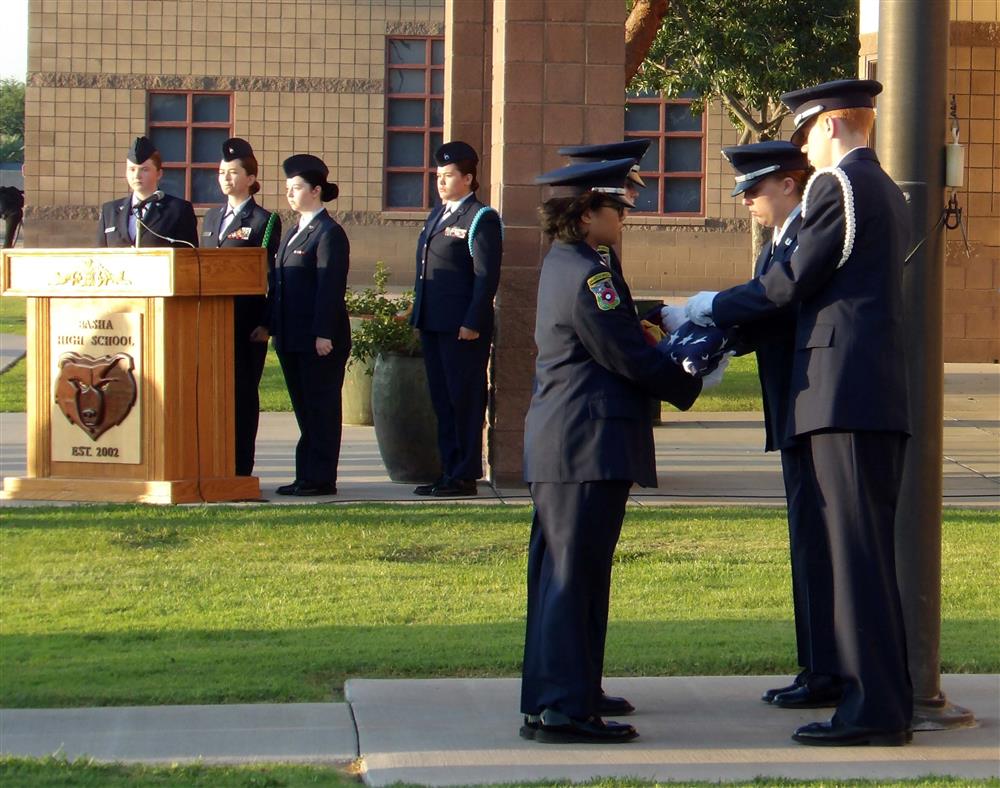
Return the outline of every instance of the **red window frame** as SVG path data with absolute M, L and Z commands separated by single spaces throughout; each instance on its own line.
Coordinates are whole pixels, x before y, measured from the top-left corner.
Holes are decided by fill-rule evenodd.
M 433 180 L 436 170 L 431 143 L 434 134 L 443 139 L 443 117 L 441 126 L 431 125 L 432 100 L 441 100 L 443 110 L 444 56 L 441 63 L 434 63 L 434 42 L 440 42 L 443 51 L 444 35 L 428 36 L 392 36 L 386 38 L 386 71 L 383 186 L 383 211 L 405 211 L 428 210 L 436 204 L 437 194 L 433 186 Z M 423 166 L 389 165 L 390 135 L 395 132 L 423 134 Z M 420 205 L 389 206 L 389 184 L 390 176 L 398 173 L 420 173 L 424 175 L 422 182 L 422 199 Z M 389 124 L 389 102 L 393 99 L 420 100 L 424 101 L 424 124 L 417 126 L 394 126 Z M 390 46 L 397 41 L 424 41 L 426 46 L 424 62 L 417 64 L 391 62 Z M 390 70 L 400 70 L 423 71 L 424 92 L 391 92 Z M 435 73 L 440 73 L 442 90 L 439 94 L 433 91 L 433 78 Z
M 655 179 L 657 191 L 656 211 L 633 211 L 638 216 L 704 217 L 706 209 L 706 146 L 705 113 L 695 117 L 700 121 L 700 131 L 667 131 L 666 126 L 667 107 L 679 105 L 691 106 L 692 98 L 664 98 L 660 95 L 653 96 L 628 96 L 626 105 L 656 105 L 658 109 L 658 126 L 657 130 L 626 131 L 625 138 L 646 138 L 652 140 L 652 145 L 657 145 L 659 170 L 640 170 L 640 176 L 649 183 L 649 179 Z M 670 180 L 678 179 L 696 179 L 700 180 L 700 211 L 682 212 L 676 211 L 668 212 L 664 210 L 666 193 Z M 689 171 L 673 171 L 669 172 L 665 171 L 666 149 L 671 139 L 700 139 L 700 169 Z
M 192 170 L 207 170 L 218 171 L 218 162 L 192 162 L 193 130 L 198 129 L 225 129 L 228 137 L 232 136 L 234 109 L 233 93 L 229 91 L 203 91 L 157 90 L 147 92 L 147 109 L 148 127 L 151 135 L 155 128 L 185 128 L 185 158 L 184 162 L 163 160 L 163 170 L 179 170 L 184 172 L 184 198 L 192 201 Z M 229 102 L 229 122 L 193 121 L 193 107 L 194 97 L 204 95 L 227 97 Z M 158 95 L 181 95 L 186 97 L 186 121 L 153 121 L 151 112 L 153 97 Z M 215 203 L 192 203 L 197 207 L 206 207 Z M 218 159 L 221 159 L 221 147 Z

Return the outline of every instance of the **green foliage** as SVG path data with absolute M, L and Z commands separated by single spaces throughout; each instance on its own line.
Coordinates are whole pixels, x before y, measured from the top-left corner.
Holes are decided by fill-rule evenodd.
M 749 128 L 754 137 L 770 138 L 776 133 L 785 112 L 779 105 L 779 96 L 785 92 L 825 81 L 855 76 L 858 50 L 858 0 L 758 0 L 671 0 L 668 12 L 643 65 L 629 87 L 635 91 L 662 91 L 666 96 L 696 95 L 694 110 L 699 113 L 707 101 L 719 99 L 727 106 L 733 124 L 742 131 Z
M 409 324 L 407 317 L 413 303 L 413 291 L 406 291 L 398 296 L 390 296 L 385 288 L 389 278 L 389 272 L 382 261 L 377 261 L 373 278 L 374 286 L 358 291 L 349 290 L 346 299 L 349 314 L 361 319 L 352 331 L 351 363 L 366 364 L 371 370 L 371 363 L 380 354 L 420 355 L 420 347 L 416 332 Z
M 348 677 L 514 676 L 519 672 L 523 646 L 524 575 L 531 516 L 528 506 L 354 505 L 323 506 L 188 507 L 102 506 L 6 508 L 0 533 L 0 586 L 3 590 L 3 629 L 0 635 L 0 707 L 310 701 L 337 699 Z M 607 657 L 607 675 L 757 675 L 795 672 L 795 660 L 785 511 L 778 507 L 673 507 L 630 507 L 615 563 Z M 943 672 L 995 673 L 1000 667 L 1000 581 L 995 570 L 995 512 L 945 510 L 943 525 L 941 659 Z
M 17 79 L 0 79 L 0 162 L 23 162 L 25 98 L 25 84 Z

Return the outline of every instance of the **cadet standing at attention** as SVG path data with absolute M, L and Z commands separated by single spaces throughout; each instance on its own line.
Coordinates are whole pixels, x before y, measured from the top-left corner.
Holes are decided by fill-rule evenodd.
M 540 742 L 625 742 L 638 736 L 634 726 L 603 720 L 605 699 L 601 690 L 613 554 L 620 532 L 631 484 L 657 485 L 649 397 L 654 396 L 687 410 L 702 390 L 702 381 L 687 374 L 662 351 L 647 344 L 620 274 L 611 269 L 597 248 L 618 243 L 625 210 L 633 206 L 623 185 L 635 159 L 628 159 L 572 165 L 539 177 L 536 182 L 553 186 L 553 196 L 542 205 L 542 227 L 553 243 L 543 262 L 539 281 L 535 341 L 538 348 L 533 395 L 526 418 L 524 469 L 534 504 L 528 563 L 528 598 L 521 706 L 525 718 L 519 735 Z
M 150 139 L 144 136 L 135 139 L 127 154 L 125 178 L 132 191 L 130 196 L 103 204 L 99 221 L 96 247 L 196 247 L 198 242 L 196 218 L 191 203 L 160 191 L 158 185 L 163 173 L 161 155 Z
M 443 144 L 436 152 L 438 193 L 443 204 L 431 212 L 418 239 L 412 323 L 419 331 L 432 402 L 437 419 L 438 443 L 443 466 L 441 478 L 413 490 L 418 495 L 444 497 L 477 495 L 477 481 L 482 475 L 482 436 L 487 397 L 487 372 L 494 321 L 494 298 L 498 287 L 502 254 L 502 222 L 496 210 L 480 202 L 476 196 L 478 155 L 471 146 L 459 140 Z
M 821 523 L 822 515 L 803 462 L 802 447 L 789 433 L 791 373 L 795 356 L 796 305 L 789 305 L 767 318 L 749 323 L 736 332 L 741 352 L 755 351 L 763 399 L 766 442 L 765 451 L 780 451 L 787 506 L 797 658 L 802 669 L 791 685 L 766 691 L 761 700 L 782 708 L 812 708 L 836 705 L 842 694 L 833 624 L 832 570 L 829 549 Z M 753 219 L 766 228 L 773 228 L 772 240 L 765 244 L 755 264 L 754 276 L 762 276 L 773 266 L 787 264 L 797 248 L 797 237 L 801 222 L 801 195 L 812 168 L 799 147 L 787 141 L 769 141 L 721 149 L 736 173 L 732 196 L 739 196 Z
M 282 162 L 286 177 L 286 197 L 291 208 L 299 214 L 298 222 L 287 230 L 278 249 L 268 302 L 269 326 L 301 435 L 295 450 L 295 480 L 276 489 L 279 495 L 302 496 L 335 495 L 342 430 L 342 386 L 351 344 L 350 328 L 345 299 L 349 260 L 349 241 L 342 227 L 329 214 L 322 204 L 338 197 L 338 184 L 328 182 L 329 169 L 321 159 L 309 154 L 296 154 Z
M 796 118 L 792 142 L 800 145 L 817 171 L 805 189 L 797 249 L 789 261 L 775 265 L 746 284 L 719 293 L 703 292 L 692 297 L 685 308 L 692 321 L 724 327 L 745 326 L 790 305 L 798 305 L 789 433 L 800 441 L 809 479 L 822 503 L 822 525 L 830 547 L 833 573 L 834 624 L 844 693 L 831 720 L 801 726 L 792 739 L 808 745 L 902 745 L 909 741 L 913 702 L 900 597 L 896 580 L 894 523 L 909 427 L 904 350 L 902 276 L 910 223 L 903 193 L 881 168 L 867 141 L 874 122 L 874 99 L 882 85 L 874 80 L 839 80 L 785 94 L 782 99 Z
M 259 192 L 258 163 L 249 142 L 239 138 L 231 138 L 223 143 L 218 179 L 221 191 L 227 198 L 227 204 L 210 209 L 203 218 L 201 246 L 210 248 L 231 247 L 263 247 L 267 249 L 269 280 L 273 275 L 274 260 L 281 238 L 281 222 L 277 214 L 266 210 L 255 202 L 253 195 Z M 259 399 L 258 388 L 265 362 L 269 337 L 266 296 L 243 295 L 234 297 L 234 360 L 236 475 L 252 475 L 255 453 L 255 444 L 259 420 Z

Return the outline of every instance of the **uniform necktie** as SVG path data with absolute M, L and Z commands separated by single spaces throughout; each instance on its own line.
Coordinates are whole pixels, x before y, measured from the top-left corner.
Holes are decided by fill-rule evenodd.
M 219 237 L 222 238 L 225 230 L 229 225 L 234 217 L 234 214 L 232 208 L 228 208 L 222 219 L 221 223 L 219 227 Z

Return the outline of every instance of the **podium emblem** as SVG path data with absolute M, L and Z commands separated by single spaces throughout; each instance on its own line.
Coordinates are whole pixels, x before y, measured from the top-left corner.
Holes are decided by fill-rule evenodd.
M 126 353 L 96 357 L 74 352 L 62 354 L 58 362 L 59 374 L 55 389 L 56 403 L 70 422 L 79 426 L 94 442 L 109 429 L 122 423 L 127 417 L 136 401 L 137 387 L 133 372 L 135 364 L 132 356 Z

